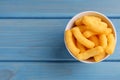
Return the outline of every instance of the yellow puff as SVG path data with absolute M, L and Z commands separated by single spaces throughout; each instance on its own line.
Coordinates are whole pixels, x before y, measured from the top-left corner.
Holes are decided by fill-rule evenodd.
M 75 25 L 80 26 L 82 23 L 82 18 L 78 18 L 75 22 Z
M 97 33 L 103 33 L 107 27 L 107 24 L 106 23 L 101 21 L 102 20 L 96 19 L 98 17 L 92 16 L 84 16 L 82 21 L 86 26 L 87 24 L 87 29 L 88 29 Z
M 99 54 L 94 56 L 94 60 L 97 62 L 101 61 L 106 55 L 106 53 L 104 51 L 100 53 Z
M 97 33 L 87 30 L 84 32 L 83 31 L 83 35 L 87 38 L 91 37 L 92 36 L 97 34 Z
M 74 38 L 72 34 L 71 30 L 66 30 L 65 33 L 65 42 L 68 48 L 73 54 L 75 57 L 78 53 L 79 55 L 80 50 L 75 46 Z
M 77 55 L 77 59 L 80 60 L 85 60 L 96 55 L 101 54 L 99 53 L 103 52 L 103 48 L 100 46 L 93 48 L 86 51 Z
M 105 49 L 107 46 L 107 38 L 105 34 L 100 34 L 102 35 L 99 35 L 100 46 L 101 46 Z
M 75 37 L 79 43 L 83 45 L 88 48 L 92 48 L 96 45 L 94 43 L 83 36 L 78 27 L 74 27 L 73 29 L 72 27 L 72 32 Z
M 80 50 L 80 52 L 82 52 L 86 51 L 86 48 L 81 44 L 77 41 L 76 46 L 77 44 L 77 46 Z
M 113 34 L 112 33 L 107 35 L 108 43 L 108 44 L 106 48 L 106 53 L 111 54 L 114 52 L 115 46 L 116 42 L 115 44 L 115 39 Z
M 76 27 L 79 27 L 81 33 L 82 33 L 87 29 L 85 25 L 81 25 Z
M 98 46 L 99 44 L 99 40 L 97 36 L 92 36 L 88 39 L 91 40 L 93 43 L 94 41 L 95 46 Z
M 111 28 L 107 28 L 103 33 L 107 35 L 111 33 L 112 31 L 112 29 Z

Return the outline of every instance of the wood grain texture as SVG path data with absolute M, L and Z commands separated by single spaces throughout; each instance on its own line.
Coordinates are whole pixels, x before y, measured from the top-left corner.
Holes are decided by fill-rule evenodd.
M 1 26 L 0 24 L 0 60 L 75 60 L 70 55 L 66 49 L 64 43 L 64 30 L 69 19 L 1 19 L 0 22 Z M 119 39 L 119 35 L 116 36 L 118 36 L 117 45 L 116 49 L 114 54 L 107 59 L 110 60 L 120 60 L 119 57 L 120 56 L 119 51 L 119 46 L 120 42 Z M 118 35 L 120 30 L 119 26 L 120 24 L 120 22 L 119 24 L 120 19 L 111 19 L 115 25 L 117 32 Z
M 120 27 L 119 29 L 120 21 L 120 10 L 119 5 L 120 1 L 118 0 L 97 0 L 93 1 L 89 0 L 0 0 L 0 80 L 120 80 L 120 67 L 119 63 L 120 61 L 119 55 L 120 57 L 119 51 L 120 45 L 119 47 L 120 41 L 119 42 L 120 37 Z M 64 39 L 64 30 L 66 26 L 68 21 L 76 14 L 83 11 L 87 11 L 85 10 L 91 10 L 101 12 L 108 16 L 113 22 L 117 31 L 118 40 L 117 41 L 117 46 L 114 54 L 111 56 L 106 60 L 100 63 L 94 64 L 84 64 L 77 61 L 69 54 L 65 47 L 63 37 Z
M 72 16 L 76 14 L 77 13 L 82 12 L 80 11 L 92 10 L 101 12 L 109 16 L 120 16 L 119 13 L 120 13 L 119 4 L 119 0 L 97 0 L 93 1 L 87 0 L 56 0 L 58 1 L 54 0 L 34 0 L 36 1 L 32 0 L 18 0 L 20 1 L 12 0 L 1 0 L 0 3 L 0 17 L 63 17 Z M 115 6 L 114 4 L 115 2 Z
M 96 64 L 85 64 L 77 62 L 33 62 L 35 63 L 31 62 L 28 63 L 24 62 L 8 62 L 4 63 L 0 63 L 0 78 L 3 78 L 0 80 L 69 80 L 89 80 L 87 79 L 92 80 L 119 80 L 120 76 L 119 77 L 120 71 L 118 68 L 120 67 L 119 62 L 113 62 L 115 63 L 109 62 L 103 62 Z

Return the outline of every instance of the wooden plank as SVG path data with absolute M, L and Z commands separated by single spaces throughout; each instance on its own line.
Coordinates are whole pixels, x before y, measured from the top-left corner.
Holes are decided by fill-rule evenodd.
M 66 49 L 64 43 L 63 36 L 64 38 L 64 30 L 67 23 L 69 19 L 0 19 L 0 60 L 75 60 L 70 55 Z M 119 52 L 119 48 L 120 40 L 119 42 L 120 35 L 118 35 L 117 46 L 114 55 L 113 55 L 107 59 L 110 60 L 120 60 L 119 56 L 120 56 Z M 117 32 L 117 34 L 120 34 L 120 27 L 119 29 L 120 22 L 119 24 L 120 19 L 111 19 L 115 25 Z
M 2 19 L 0 21 L 0 35 L 1 39 L 0 40 L 0 45 L 1 43 L 0 47 L 31 47 L 29 46 L 34 47 L 62 47 L 64 45 L 63 40 L 64 30 L 68 20 L 62 19 L 64 20 L 54 19 L 51 20 L 51 19 L 44 20 L 40 19 L 38 20 L 34 19 L 30 20 L 20 19 L 21 20 L 14 19 L 10 20 Z
M 119 62 L 103 62 L 96 64 L 85 64 L 77 62 L 33 62 L 35 63 L 31 62 L 28 63 L 24 62 L 5 62 L 7 63 L 0 62 L 0 79 L 3 80 L 57 80 L 55 79 L 60 80 L 82 80 L 80 79 L 89 80 L 87 79 L 92 80 L 119 80 L 120 78 L 120 73 L 119 66 L 120 68 Z
M 45 20 L 39 19 L 40 20 L 33 19 L 31 20 L 27 19 L 28 20 L 20 19 L 18 20 L 14 19 L 1 19 L 0 22 L 0 38 L 1 36 L 0 43 L 0 60 L 44 60 L 48 59 L 46 60 L 54 59 L 52 60 L 60 59 L 66 57 L 64 58 L 68 59 L 72 57 L 70 56 L 65 48 L 63 40 L 63 36 L 65 25 L 66 25 L 68 20 L 50 19 L 43 19 Z
M 39 60 L 43 61 L 46 60 L 44 61 L 49 60 L 55 61 L 58 60 L 72 60 L 70 59 L 74 60 L 73 59 L 67 51 L 65 47 L 64 46 L 62 47 L 37 47 L 39 48 L 35 47 L 14 47 L 4 48 L 0 48 L 0 60 Z
M 18 0 L 20 1 L 12 0 L 0 0 L 0 17 L 66 17 L 75 15 L 77 13 L 82 12 L 80 11 L 93 10 L 98 11 L 110 16 L 112 15 L 115 16 L 120 16 L 119 14 L 120 14 L 119 4 L 120 2 L 119 0 L 110 0 L 112 1 L 106 0 L 97 0 L 93 1 L 87 0 L 56 0 L 58 1 L 54 0 L 34 0 L 36 1 L 32 0 Z M 114 3 L 116 4 L 113 4 Z

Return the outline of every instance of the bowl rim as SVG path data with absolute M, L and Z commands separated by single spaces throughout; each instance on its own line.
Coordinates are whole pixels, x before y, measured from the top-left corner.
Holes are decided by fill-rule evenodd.
M 106 16 L 102 13 L 97 11 L 84 11 L 82 12 L 81 12 L 73 16 L 68 22 L 65 28 L 64 33 L 64 40 L 65 46 L 67 49 L 67 50 L 72 57 L 77 60 L 83 63 L 94 64 L 92 63 L 97 63 L 101 62 L 109 57 L 110 55 L 108 55 L 104 58 L 101 60 L 97 62 L 91 62 L 83 60 L 78 60 L 72 53 L 68 48 L 66 44 L 65 37 L 65 31 L 71 28 L 72 26 L 69 28 L 70 25 L 75 23 L 74 22 L 74 21 L 79 18 L 87 14 L 91 13 L 96 14 L 101 16 L 105 19 L 110 23 L 111 27 L 113 30 L 115 38 L 115 46 L 116 48 L 117 39 L 117 35 L 115 27 L 112 21 Z M 112 55 L 114 54 L 110 54 Z

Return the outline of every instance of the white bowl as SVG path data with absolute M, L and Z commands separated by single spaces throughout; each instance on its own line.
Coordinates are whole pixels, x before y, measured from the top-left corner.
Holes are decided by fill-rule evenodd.
M 116 30 L 111 20 L 107 18 L 104 14 L 94 11 L 87 11 L 79 13 L 72 18 L 68 23 L 65 29 L 65 31 L 72 28 L 74 23 L 77 19 L 82 17 L 86 15 L 96 16 L 101 18 L 102 20 L 108 24 L 108 26 L 112 28 L 113 30 L 113 31 L 115 38 L 115 42 L 117 42 L 117 37 Z M 97 62 L 87 61 L 79 60 L 80 62 L 87 63 L 99 63 Z M 65 45 L 68 51 L 76 60 L 78 60 L 71 52 L 67 47 L 66 44 L 66 42 Z M 105 58 L 98 62 L 100 62 L 104 60 L 110 56 L 111 55 L 107 55 Z M 64 42 L 65 42 L 65 38 L 64 37 Z

